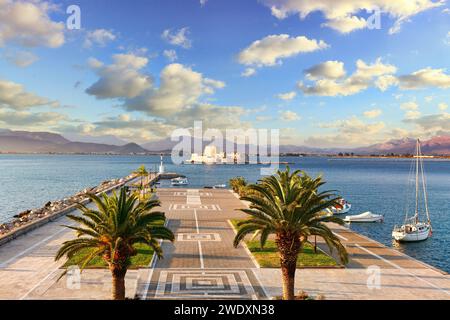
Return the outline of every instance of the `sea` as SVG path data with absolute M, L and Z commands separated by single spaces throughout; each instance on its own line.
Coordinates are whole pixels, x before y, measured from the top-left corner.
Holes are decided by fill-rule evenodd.
M 450 161 L 437 159 L 425 159 L 425 169 L 428 191 L 429 209 L 433 227 L 433 236 L 426 241 L 406 244 L 397 244 L 392 242 L 391 233 L 394 226 L 402 224 L 406 213 L 414 214 L 414 175 L 411 175 L 411 159 L 304 157 L 281 157 L 280 162 L 288 162 L 291 169 L 301 169 L 313 176 L 321 175 L 326 182 L 324 189 L 333 190 L 352 204 L 351 214 L 357 214 L 367 211 L 385 215 L 385 223 L 361 224 L 353 224 L 349 226 L 352 230 L 376 240 L 390 247 L 394 246 L 406 254 L 450 273 Z M 145 165 L 148 170 L 157 171 L 160 160 L 159 156 L 75 155 L 10 155 L 2 154 L 0 158 L 0 223 L 10 220 L 18 213 L 25 210 L 43 206 L 46 202 L 64 198 L 88 187 L 94 186 L 105 180 L 124 177 L 141 165 Z M 221 184 L 228 184 L 229 179 L 236 176 L 242 176 L 252 183 L 261 179 L 261 165 L 174 165 L 169 157 L 163 157 L 166 172 L 174 172 L 184 175 L 189 179 L 189 188 L 199 188 Z M 160 187 L 170 187 L 169 181 L 164 181 Z

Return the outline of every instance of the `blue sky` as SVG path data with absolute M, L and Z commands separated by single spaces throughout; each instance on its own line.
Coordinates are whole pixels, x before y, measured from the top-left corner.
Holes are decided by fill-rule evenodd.
M 202 5 L 199 0 L 71 1 L 20 1 L 2 0 L 0 6 L 0 46 L 0 127 L 21 130 L 41 130 L 58 132 L 74 139 L 89 141 L 110 141 L 110 135 L 122 140 L 144 143 L 165 138 L 176 128 L 192 126 L 195 120 L 202 120 L 206 127 L 229 128 L 281 128 L 282 143 L 317 146 L 357 146 L 410 136 L 425 138 L 450 133 L 449 97 L 450 79 L 450 13 L 446 1 L 428 0 L 401 0 L 392 5 L 386 0 L 363 1 L 381 8 L 381 29 L 365 28 L 365 20 L 372 14 L 363 10 L 348 8 L 349 0 L 328 1 L 290 0 L 208 0 Z M 74 3 L 81 8 L 81 30 L 65 29 L 66 8 Z M 307 69 L 316 71 L 308 76 Z M 316 3 L 325 4 L 319 10 Z M 244 76 L 246 70 L 253 75 Z

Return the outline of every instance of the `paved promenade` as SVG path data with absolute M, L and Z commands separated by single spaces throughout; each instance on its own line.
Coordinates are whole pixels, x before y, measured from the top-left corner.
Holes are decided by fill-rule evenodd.
M 278 269 L 258 269 L 244 247 L 232 248 L 234 233 L 227 220 L 245 216 L 234 209 L 244 206 L 229 190 L 191 189 L 160 189 L 158 193 L 168 218 L 168 226 L 176 235 L 176 243 L 162 243 L 165 254 L 165 259 L 155 261 L 147 268 L 129 271 L 126 281 L 128 297 L 146 299 L 267 299 L 281 294 L 281 275 Z M 450 299 L 450 277 L 442 272 L 344 228 L 332 225 L 333 231 L 338 235 L 349 250 L 351 260 L 347 268 L 335 269 L 298 269 L 297 274 L 297 290 L 304 290 L 313 295 L 322 294 L 328 299 Z M 52 258 L 62 242 L 74 236 L 72 232 L 60 226 L 69 222 L 65 218 L 61 218 L 0 247 L 0 299 L 106 299 L 110 298 L 111 280 L 108 270 L 86 270 L 81 276 L 79 287 L 69 279 L 56 280 L 62 272 L 60 263 L 55 263 Z M 325 248 L 319 239 L 319 246 Z

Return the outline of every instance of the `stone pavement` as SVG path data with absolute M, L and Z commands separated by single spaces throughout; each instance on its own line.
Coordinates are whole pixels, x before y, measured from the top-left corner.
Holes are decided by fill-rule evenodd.
M 168 226 L 176 235 L 176 240 L 174 244 L 166 242 L 162 244 L 165 258 L 157 261 L 153 265 L 152 273 L 146 280 L 146 285 L 138 285 L 145 290 L 137 293 L 140 297 L 146 299 L 256 299 L 267 298 L 259 282 L 254 273 L 255 266 L 247 253 L 241 245 L 237 249 L 232 246 L 234 233 L 227 219 L 240 218 L 244 215 L 234 210 L 242 205 L 228 190 L 213 190 L 207 189 L 197 190 L 162 189 L 157 192 L 163 204 L 163 210 L 169 219 Z
M 176 243 L 162 242 L 165 258 L 161 260 L 154 260 L 148 268 L 128 271 L 126 280 L 128 297 L 146 299 L 267 299 L 281 294 L 281 275 L 279 269 L 258 269 L 243 246 L 235 248 L 231 245 L 235 234 L 228 222 L 229 219 L 242 218 L 244 214 L 235 210 L 245 205 L 229 190 L 191 189 L 160 189 L 158 193 L 162 201 L 162 210 L 166 212 L 169 226 L 176 235 Z M 341 239 L 350 252 L 350 264 L 344 269 L 297 269 L 296 288 L 314 295 L 323 294 L 328 299 L 450 299 L 450 277 L 443 272 L 342 227 L 331 225 L 332 229 Z M 14 240 L 0 247 L 0 299 L 110 299 L 111 276 L 107 270 L 87 270 L 81 274 L 79 287 L 73 276 L 56 281 L 62 272 L 61 266 L 63 262 L 55 263 L 53 258 L 62 242 L 73 237 L 73 232 L 60 226 L 69 222 L 63 217 Z M 326 249 L 318 238 L 319 247 Z

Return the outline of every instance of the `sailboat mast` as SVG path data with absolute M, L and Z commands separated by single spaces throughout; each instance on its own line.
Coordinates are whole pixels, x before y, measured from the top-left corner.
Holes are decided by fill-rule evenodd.
M 432 225 L 431 224 L 431 223 L 428 206 L 428 200 L 426 183 L 424 169 L 423 158 L 421 158 L 420 166 L 421 172 L 421 176 L 423 189 L 425 208 L 425 210 L 428 224 Z M 419 150 L 420 154 L 422 154 L 420 144 L 419 145 Z
M 415 209 L 415 221 L 417 224 L 418 220 L 418 216 L 419 202 L 419 161 L 420 157 L 419 153 L 420 151 L 419 149 L 420 141 L 418 138 L 416 148 L 416 181 L 415 190 L 416 194 Z

